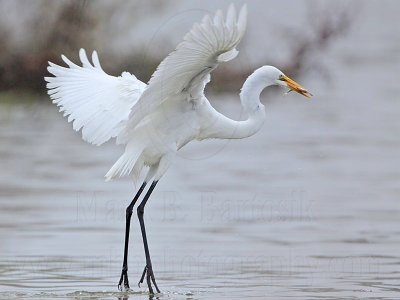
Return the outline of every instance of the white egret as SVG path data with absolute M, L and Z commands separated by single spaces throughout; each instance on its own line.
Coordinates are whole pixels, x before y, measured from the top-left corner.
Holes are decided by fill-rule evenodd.
M 205 86 L 210 80 L 210 74 L 220 63 L 234 59 L 239 52 L 235 49 L 244 35 L 246 24 L 246 5 L 241 10 L 237 18 L 235 8 L 231 4 L 225 19 L 219 10 L 212 19 L 207 14 L 199 24 L 196 23 L 177 48 L 162 61 L 147 84 L 140 81 L 132 74 L 124 71 L 120 77 L 110 76 L 103 71 L 96 52 L 92 52 L 92 64 L 82 48 L 79 53 L 82 67 L 75 64 L 64 56 L 61 57 L 68 67 L 63 67 L 49 62 L 48 71 L 55 77 L 46 77 L 48 92 L 53 101 L 73 124 L 73 129 L 77 131 L 82 130 L 83 140 L 99 146 L 112 138 L 116 138 L 116 144 L 125 144 L 125 151 L 104 177 L 108 180 L 117 177 L 130 174 L 136 179 L 140 176 L 144 167 L 148 167 L 144 181 L 126 211 L 126 225 L 124 255 L 122 271 L 118 286 L 121 289 L 129 289 L 128 274 L 128 249 L 130 222 L 134 206 L 147 184 L 151 181 L 151 185 L 137 209 L 143 240 L 146 259 L 146 264 L 139 285 L 146 278 L 149 291 L 153 295 L 152 284 L 159 293 L 155 279 L 148 246 L 143 216 L 145 205 L 156 185 L 173 161 L 178 150 L 192 140 L 202 140 L 211 138 L 226 139 L 242 139 L 255 134 L 261 127 L 265 119 L 265 108 L 259 98 L 261 91 L 268 86 L 275 85 L 286 87 L 310 98 L 310 93 L 273 66 L 262 66 L 247 78 L 240 93 L 241 104 L 248 117 L 245 121 L 236 121 L 228 118 L 215 110 L 203 93 Z

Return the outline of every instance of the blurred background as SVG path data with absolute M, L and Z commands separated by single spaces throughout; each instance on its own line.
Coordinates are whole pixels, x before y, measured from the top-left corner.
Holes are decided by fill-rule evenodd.
M 198 21 L 206 13 L 213 13 L 224 4 L 177 2 L 155 1 L 1 1 L 1 24 L 0 38 L 3 45 L 0 54 L 0 91 L 36 93 L 43 94 L 45 90 L 42 78 L 46 75 L 47 61 L 61 63 L 60 54 L 77 59 L 77 49 L 82 48 L 99 51 L 105 68 L 112 74 L 119 75 L 122 70 L 128 70 L 136 74 L 142 81 L 147 81 L 159 63 L 181 40 L 194 22 Z M 245 78 L 257 67 L 268 62 L 278 64 L 281 68 L 295 76 L 305 71 L 323 72 L 327 71 L 315 57 L 325 49 L 329 49 L 331 43 L 344 35 L 349 29 L 356 12 L 355 6 L 351 4 L 342 5 L 311 2 L 305 2 L 290 20 L 274 17 L 276 8 L 289 10 L 290 4 L 274 4 L 275 9 L 271 9 L 271 5 L 259 4 L 263 9 L 259 12 L 250 12 L 258 15 L 249 25 L 249 30 L 242 47 L 245 52 L 239 65 L 235 62 L 215 71 L 212 89 L 216 91 L 231 91 L 235 87 L 240 87 Z M 299 27 L 299 20 L 304 22 Z
M 207 90 L 208 98 L 218 110 L 235 119 L 243 118 L 238 95 L 244 80 L 254 69 L 266 64 L 275 65 L 315 94 L 312 102 L 292 93 L 284 97 L 282 89 L 270 88 L 261 95 L 268 117 L 262 131 L 247 140 L 193 142 L 181 151 L 177 162 L 159 184 L 146 208 L 147 229 L 155 274 L 164 297 L 170 299 L 230 299 L 234 298 L 285 299 L 396 299 L 398 294 L 400 230 L 400 159 L 399 84 L 400 50 L 399 1 L 338 1 L 260 1 L 248 1 L 248 28 L 237 58 L 215 70 Z M 116 288 L 122 263 L 125 210 L 136 189 L 129 178 L 104 184 L 103 176 L 123 151 L 111 142 L 99 148 L 86 144 L 47 97 L 44 79 L 48 60 L 61 64 L 60 53 L 77 62 L 79 48 L 97 50 L 105 72 L 116 76 L 127 70 L 146 82 L 159 63 L 204 14 L 227 9 L 230 2 L 240 7 L 245 1 L 101 1 L 0 0 L 0 210 L 0 298 L 23 297 L 27 298 L 110 299 L 122 298 Z M 146 299 L 145 288 L 135 288 L 145 263 L 138 222 L 133 220 L 129 262 L 130 280 L 135 293 L 123 297 Z

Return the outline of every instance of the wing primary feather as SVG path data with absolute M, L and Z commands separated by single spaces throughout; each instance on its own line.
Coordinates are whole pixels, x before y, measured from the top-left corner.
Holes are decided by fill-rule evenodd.
M 215 26 L 221 26 L 223 23 L 223 15 L 221 10 L 217 10 L 217 12 L 215 14 L 214 18 L 214 22 L 213 22 Z
M 247 19 L 247 6 L 248 5 L 244 4 L 241 9 L 239 15 L 237 23 L 237 26 L 239 31 L 240 37 L 242 37 L 246 29 Z
M 94 144 L 99 145 L 116 136 L 121 132 L 132 108 L 136 103 L 146 87 L 146 84 L 138 80 L 135 76 L 125 72 L 119 77 L 115 77 L 107 74 L 102 69 L 96 52 L 92 53 L 93 66 L 89 60 L 84 49 L 79 50 L 79 56 L 83 66 L 81 67 L 72 62 L 62 54 L 62 59 L 69 67 L 63 67 L 49 62 L 48 71 L 55 77 L 44 77 L 47 82 L 48 93 L 53 102 L 59 107 L 60 112 L 64 112 L 64 116 L 68 116 L 68 121 L 73 123 L 73 129 L 78 131 L 82 128 L 82 138 L 86 141 Z
M 226 23 L 229 28 L 234 28 L 236 21 L 236 13 L 235 6 L 231 3 L 229 6 L 227 14 Z
M 93 51 L 92 55 L 92 59 L 94 66 L 95 67 L 104 72 L 100 63 L 98 56 L 97 51 Z
M 84 68 L 93 68 L 93 65 L 90 63 L 86 54 L 86 52 L 82 47 L 79 51 L 79 56 L 81 61 Z
M 64 62 L 72 69 L 79 69 L 82 67 L 79 67 L 79 66 L 75 64 L 71 61 L 64 55 L 62 53 L 61 57 Z M 60 66 L 53 64 L 58 67 Z

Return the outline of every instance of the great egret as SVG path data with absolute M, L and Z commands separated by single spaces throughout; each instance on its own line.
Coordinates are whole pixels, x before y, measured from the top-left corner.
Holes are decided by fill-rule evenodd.
M 242 139 L 255 134 L 261 127 L 265 119 L 265 107 L 260 102 L 259 96 L 263 89 L 272 85 L 287 87 L 307 97 L 312 97 L 308 91 L 273 66 L 263 66 L 250 75 L 245 82 L 240 93 L 241 104 L 248 117 L 246 121 L 236 121 L 226 117 L 214 109 L 204 95 L 204 87 L 210 80 L 210 74 L 220 63 L 234 59 L 238 53 L 236 48 L 244 34 L 246 25 L 247 6 L 243 6 L 237 19 L 235 8 L 231 4 L 225 20 L 220 10 L 213 19 L 206 15 L 199 25 L 197 22 L 176 49 L 161 62 L 147 85 L 130 73 L 124 72 L 118 77 L 107 75 L 102 68 L 95 50 L 92 54 L 92 64 L 88 59 L 84 50 L 80 49 L 79 53 L 82 67 L 78 66 L 62 55 L 62 59 L 69 67 L 63 67 L 49 62 L 48 71 L 55 77 L 46 77 L 48 92 L 51 98 L 73 125 L 75 131 L 82 129 L 82 138 L 89 143 L 100 145 L 112 138 L 116 137 L 116 144 L 125 144 L 125 151 L 104 177 L 108 180 L 117 177 L 130 174 L 137 180 L 145 166 L 149 167 L 143 183 L 126 210 L 126 225 L 123 267 L 118 285 L 119 289 L 129 289 L 128 272 L 128 247 L 131 215 L 135 204 L 148 183 L 152 181 L 151 185 L 137 209 L 143 239 L 146 262 L 139 284 L 146 278 L 149 291 L 153 295 L 152 284 L 160 292 L 155 280 L 147 240 L 143 216 L 146 203 L 157 184 L 173 161 L 177 151 L 192 140 L 202 140 L 211 138 L 226 139 Z

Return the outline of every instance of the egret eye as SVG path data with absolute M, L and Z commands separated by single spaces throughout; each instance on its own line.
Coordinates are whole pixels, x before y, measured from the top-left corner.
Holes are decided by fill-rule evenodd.
M 279 80 L 283 81 L 287 81 L 285 79 L 285 76 L 284 75 L 280 75 L 279 78 Z

